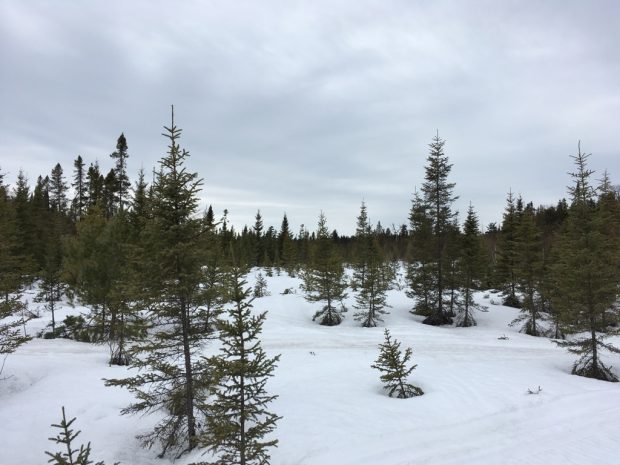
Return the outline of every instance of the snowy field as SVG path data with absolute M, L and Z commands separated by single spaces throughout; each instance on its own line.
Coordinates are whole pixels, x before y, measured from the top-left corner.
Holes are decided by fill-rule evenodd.
M 529 465 L 620 465 L 620 383 L 608 383 L 569 375 L 573 357 L 546 339 L 526 336 L 507 326 L 518 311 L 490 303 L 480 293 L 477 300 L 489 306 L 489 312 L 477 314 L 479 326 L 473 328 L 429 327 L 408 312 L 413 303 L 400 291 L 391 291 L 388 299 L 392 308 L 384 323 L 404 347 L 413 347 L 413 361 L 419 365 L 409 380 L 424 389 L 426 395 L 406 400 L 388 398 L 382 390 L 377 371 L 370 368 L 378 354 L 377 346 L 383 339 L 383 327 L 366 329 L 353 320 L 352 297 L 347 300 L 349 311 L 342 326 L 322 327 L 310 320 L 317 306 L 306 303 L 300 291 L 291 295 L 280 295 L 285 288 L 298 288 L 299 280 L 284 276 L 268 278 L 270 296 L 254 300 L 255 311 L 269 310 L 262 339 L 267 355 L 282 354 L 281 361 L 267 387 L 269 392 L 279 396 L 270 409 L 283 417 L 276 431 L 280 446 L 272 451 L 272 465 L 498 465 L 502 464 Z M 79 440 L 92 442 L 92 457 L 110 465 L 119 460 L 123 465 L 170 464 L 172 460 L 156 458 L 158 450 L 141 449 L 134 435 L 147 432 L 157 419 L 153 416 L 121 416 L 118 411 L 132 400 L 124 389 L 105 387 L 101 378 L 125 377 L 126 368 L 108 366 L 108 347 L 64 340 L 34 339 L 8 358 L 0 385 L 0 465 L 40 465 L 47 462 L 44 450 L 59 450 L 47 438 L 55 434 L 49 424 L 58 422 L 63 404 L 71 418 L 77 416 L 76 428 L 82 430 Z M 50 321 L 47 314 L 29 323 L 28 331 L 33 335 Z M 58 312 L 57 321 L 86 309 L 66 306 Z M 204 459 L 197 451 L 173 463 L 183 465 Z M 620 354 L 605 361 L 619 369 Z M 527 395 L 527 389 L 543 388 L 539 395 Z M 497 339 L 506 333 L 508 340 Z

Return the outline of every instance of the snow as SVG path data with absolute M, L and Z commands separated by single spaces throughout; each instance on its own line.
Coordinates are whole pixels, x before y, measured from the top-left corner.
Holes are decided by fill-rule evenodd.
M 413 347 L 413 362 L 419 364 L 409 381 L 423 388 L 425 395 L 410 399 L 391 399 L 384 394 L 377 371 L 370 368 L 378 354 L 377 346 L 383 339 L 383 327 L 363 328 L 353 320 L 352 295 L 347 300 L 349 311 L 341 326 L 323 327 L 311 321 L 318 304 L 306 303 L 299 288 L 299 280 L 285 275 L 267 278 L 271 295 L 254 300 L 255 311 L 269 310 L 262 337 L 263 347 L 269 355 L 282 354 L 280 363 L 267 386 L 269 392 L 279 395 L 270 408 L 282 417 L 275 432 L 280 446 L 272 451 L 272 465 L 421 465 L 576 464 L 620 465 L 620 383 L 608 383 L 570 375 L 573 357 L 545 338 L 528 337 L 507 326 L 517 315 L 517 310 L 488 303 L 500 297 L 477 295 L 478 302 L 488 305 L 490 311 L 477 314 L 479 326 L 471 328 L 429 327 L 408 312 L 413 302 L 401 291 L 391 291 L 388 300 L 392 307 L 384 323 L 403 346 Z M 119 411 L 132 400 L 125 389 L 105 387 L 102 378 L 124 377 L 127 368 L 108 366 L 108 347 L 65 340 L 34 339 L 8 358 L 0 385 L 0 465 L 38 465 L 47 461 L 44 450 L 59 450 L 48 438 L 56 434 L 49 425 L 59 421 L 61 406 L 65 406 L 68 417 L 77 417 L 75 428 L 83 431 L 78 440 L 92 443 L 92 458 L 111 464 L 118 460 L 125 465 L 170 464 L 172 459 L 157 459 L 158 449 L 142 449 L 135 435 L 147 432 L 156 421 L 156 416 L 122 416 Z M 51 319 L 44 311 L 42 317 L 28 323 L 30 335 L 40 331 Z M 65 304 L 57 312 L 57 321 L 86 309 Z M 180 465 L 207 459 L 198 450 L 173 462 Z M 612 365 L 620 365 L 619 354 L 605 360 Z M 285 288 L 297 289 L 297 294 L 281 295 Z M 537 395 L 526 394 L 540 386 L 543 390 Z M 506 333 L 508 340 L 497 339 Z

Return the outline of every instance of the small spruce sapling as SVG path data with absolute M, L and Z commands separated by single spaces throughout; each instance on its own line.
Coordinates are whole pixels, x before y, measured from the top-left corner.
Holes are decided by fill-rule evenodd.
M 377 369 L 382 373 L 380 378 L 384 385 L 384 389 L 387 390 L 390 397 L 407 398 L 421 395 L 424 393 L 422 389 L 407 382 L 407 378 L 418 365 L 413 365 L 407 369 L 407 365 L 412 355 L 412 349 L 408 347 L 403 355 L 400 349 L 400 342 L 391 338 L 389 330 L 385 328 L 385 342 L 379 345 L 380 353 L 378 358 L 371 367 Z
M 260 271 L 256 277 L 256 281 L 253 290 L 253 295 L 255 298 L 259 298 L 271 295 L 270 294 L 267 289 L 267 280 Z
M 56 437 L 49 438 L 49 440 L 55 443 L 66 447 L 66 451 L 52 453 L 48 451 L 44 453 L 51 457 L 47 462 L 56 465 L 89 465 L 94 463 L 90 460 L 91 448 L 90 441 L 85 447 L 83 444 L 79 446 L 79 449 L 73 449 L 73 441 L 77 438 L 81 431 L 74 432 L 71 427 L 76 418 L 67 421 L 64 406 L 62 408 L 62 421 L 58 424 L 52 424 L 51 426 L 60 430 Z M 100 461 L 93 464 L 96 465 L 104 465 L 104 461 Z M 120 464 L 117 461 L 115 465 Z

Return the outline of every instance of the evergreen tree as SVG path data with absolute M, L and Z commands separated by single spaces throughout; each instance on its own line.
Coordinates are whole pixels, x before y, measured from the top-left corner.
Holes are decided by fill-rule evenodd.
M 289 228 L 289 224 L 286 213 L 285 213 L 283 217 L 280 230 L 278 236 L 278 248 L 279 262 L 289 274 L 294 272 L 296 259 L 292 233 Z
M 23 271 L 30 274 L 37 270 L 34 260 L 35 240 L 36 235 L 35 222 L 36 220 L 30 200 L 30 190 L 26 176 L 21 169 L 18 174 L 17 181 L 14 191 L 14 196 L 12 200 L 13 207 L 15 214 L 15 225 L 19 239 L 17 247 L 18 253 L 24 261 L 22 265 Z
M 444 306 L 444 293 L 446 286 L 445 278 L 446 270 L 446 247 L 449 242 L 449 232 L 455 215 L 451 209 L 451 205 L 459 197 L 453 196 L 454 183 L 449 183 L 448 178 L 452 165 L 448 163 L 448 158 L 444 153 L 443 149 L 445 142 L 437 134 L 430 145 L 430 151 L 425 169 L 425 181 L 422 186 L 422 191 L 432 230 L 432 241 L 434 252 L 431 270 L 433 277 L 434 285 L 431 289 L 433 307 L 431 309 L 431 314 L 424 320 L 424 324 L 438 325 L 451 323 L 452 319 L 447 315 Z
M 85 168 L 85 164 L 80 154 L 74 161 L 74 174 L 72 186 L 75 194 L 72 203 L 72 210 L 75 217 L 78 220 L 82 219 L 85 213 L 88 199 Z
M 459 262 L 459 274 L 461 285 L 460 294 L 457 306 L 457 312 L 456 325 L 462 327 L 468 327 L 477 325 L 474 315 L 474 311 L 485 309 L 473 300 L 473 295 L 482 274 L 483 262 L 483 252 L 479 236 L 479 226 L 478 219 L 472 205 L 470 204 L 463 229 L 464 229 L 461 244 L 461 256 Z
M 90 460 L 91 448 L 90 441 L 86 446 L 80 445 L 79 449 L 74 449 L 74 442 L 81 432 L 81 431 L 74 432 L 71 428 L 76 419 L 75 417 L 67 422 L 64 406 L 62 409 L 62 421 L 58 424 L 51 424 L 52 427 L 60 430 L 56 437 L 48 439 L 61 446 L 67 450 L 54 453 L 47 451 L 45 453 L 52 458 L 47 462 L 56 465 L 87 465 L 94 463 Z M 93 465 L 104 465 L 104 462 L 100 461 Z
M 322 211 L 319 218 L 316 240 L 313 245 L 310 262 L 303 274 L 303 280 L 302 289 L 306 292 L 305 299 L 310 302 L 325 302 L 323 308 L 315 313 L 313 320 L 320 319 L 320 325 L 332 326 L 340 324 L 343 318 L 342 313 L 346 311 L 342 301 L 346 296 L 346 284 L 343 265 L 335 249 L 326 224 L 326 219 Z M 338 309 L 337 303 L 341 303 Z
M 260 271 L 256 277 L 256 282 L 253 291 L 253 298 L 259 298 L 270 295 L 267 289 L 267 281 Z
M 109 155 L 110 157 L 115 160 L 114 174 L 115 174 L 116 185 L 114 190 L 116 194 L 115 204 L 118 211 L 123 212 L 128 201 L 127 198 L 131 184 L 127 175 L 127 170 L 128 146 L 123 132 L 117 140 L 116 151 Z
M 49 184 L 50 203 L 52 211 L 63 214 L 67 211 L 67 200 L 66 196 L 67 190 L 67 186 L 63 174 L 63 170 L 60 164 L 56 164 L 51 173 Z
M 404 356 L 400 349 L 400 343 L 396 339 L 392 340 L 389 330 L 384 330 L 385 341 L 379 345 L 380 353 L 378 358 L 371 367 L 377 369 L 382 373 L 380 379 L 384 383 L 384 387 L 390 397 L 407 398 L 422 395 L 424 390 L 407 382 L 408 377 L 417 366 L 406 367 L 412 355 L 412 349 L 407 347 Z
M 22 294 L 22 285 L 23 259 L 19 251 L 19 242 L 15 219 L 15 212 L 9 200 L 7 192 L 2 180 L 3 176 L 0 172 L 0 357 L 4 356 L 15 351 L 21 345 L 29 340 L 21 331 L 21 327 L 25 322 L 23 313 L 26 308 L 21 300 Z
M 264 263 L 265 257 L 265 249 L 263 239 L 263 224 L 262 217 L 258 209 L 255 219 L 255 223 L 253 228 L 254 244 L 254 258 L 252 262 L 254 266 L 260 266 Z
M 523 296 L 521 315 L 510 324 L 521 323 L 522 331 L 533 336 L 539 336 L 543 334 L 539 324 L 546 316 L 542 311 L 538 292 L 540 276 L 542 269 L 542 246 L 538 229 L 535 223 L 533 206 L 525 209 L 520 219 L 516 232 L 514 273 L 516 282 L 516 287 Z
M 572 200 L 565 228 L 558 241 L 556 252 L 557 260 L 552 269 L 556 286 L 553 304 L 561 313 L 563 319 L 575 334 L 572 339 L 556 342 L 561 346 L 580 356 L 573 366 L 572 374 L 608 381 L 618 381 L 617 376 L 601 361 L 601 352 L 607 350 L 616 353 L 620 352 L 614 345 L 605 341 L 606 337 L 617 332 L 607 328 L 607 334 L 603 334 L 602 321 L 605 314 L 618 300 L 618 284 L 617 280 L 618 258 L 618 243 L 605 233 L 608 227 L 595 203 L 595 191 L 590 182 L 590 178 L 593 173 L 587 166 L 588 154 L 582 153 L 579 144 L 577 156 L 571 156 L 575 160 L 576 170 L 571 175 L 575 183 L 569 190 Z
M 270 464 L 269 448 L 276 446 L 278 441 L 267 437 L 275 430 L 275 426 L 280 417 L 267 410 L 268 404 L 277 397 L 266 393 L 265 384 L 272 375 L 280 356 L 268 358 L 261 346 L 259 338 L 267 312 L 253 316 L 249 288 L 245 288 L 247 283 L 243 280 L 243 270 L 237 266 L 232 271 L 231 293 L 232 305 L 228 312 L 228 318 L 221 321 L 219 326 L 222 345 L 221 354 L 211 361 L 217 372 L 218 383 L 216 397 L 212 404 L 206 408 L 208 427 L 200 442 L 218 455 L 217 464 L 262 465 Z
M 87 171 L 86 178 L 86 188 L 88 200 L 88 206 L 99 205 L 103 201 L 104 179 L 100 171 L 98 163 L 96 162 L 90 165 Z
M 406 277 L 409 285 L 407 296 L 416 300 L 412 313 L 425 316 L 430 316 L 435 303 L 433 299 L 435 295 L 432 290 L 435 285 L 435 278 L 432 265 L 433 256 L 432 237 L 432 225 L 427 212 L 427 208 L 417 190 L 413 198 L 409 218 L 411 231 L 409 235 L 408 260 Z
M 381 315 L 386 314 L 387 300 L 386 293 L 391 284 L 391 270 L 388 264 L 382 258 L 377 236 L 372 230 L 368 223 L 366 205 L 362 203 L 357 225 L 356 236 L 357 246 L 356 263 L 353 276 L 353 288 L 357 291 L 355 296 L 356 302 L 354 306 L 359 312 L 353 315 L 355 319 L 362 322 L 362 327 L 377 327 L 377 322 L 382 321 Z
M 504 297 L 504 305 L 519 308 L 521 303 L 516 295 L 517 283 L 515 268 L 517 259 L 516 253 L 517 244 L 518 214 L 512 191 L 508 191 L 507 204 L 504 212 L 500 236 L 498 257 L 498 271 L 502 285 L 501 284 Z
M 170 141 L 167 155 L 160 160 L 161 167 L 154 182 L 151 201 L 152 217 L 146 225 L 140 241 L 142 249 L 139 264 L 143 281 L 139 289 L 140 301 L 144 309 L 148 307 L 153 328 L 149 338 L 131 347 L 131 366 L 141 370 L 140 374 L 130 378 L 107 380 L 106 385 L 126 387 L 137 397 L 137 401 L 125 408 L 122 413 L 161 411 L 164 415 L 151 433 L 141 436 L 145 445 L 150 446 L 157 442 L 163 446 L 162 452 L 192 450 L 196 445 L 201 422 L 196 406 L 206 394 L 210 378 L 205 361 L 200 357 L 200 353 L 211 335 L 203 330 L 210 316 L 204 307 L 205 297 L 201 282 L 203 278 L 204 253 L 200 243 L 201 236 L 206 232 L 202 218 L 196 218 L 198 195 L 202 181 L 184 166 L 189 155 L 185 149 L 181 150 L 178 143 L 181 131 L 175 124 L 173 112 L 171 127 L 165 127 L 165 135 Z

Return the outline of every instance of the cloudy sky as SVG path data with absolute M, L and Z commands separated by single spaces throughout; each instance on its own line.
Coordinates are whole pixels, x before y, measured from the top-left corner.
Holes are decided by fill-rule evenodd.
M 345 233 L 352 233 L 361 200 L 366 201 L 371 219 L 386 225 L 405 223 L 413 190 L 422 183 L 428 144 L 437 130 L 445 140 L 461 212 L 471 200 L 484 224 L 499 220 L 509 188 L 536 204 L 553 203 L 564 194 L 579 138 L 598 174 L 607 167 L 615 183 L 620 181 L 620 1 L 364 1 L 109 1 L 61 1 L 0 0 L 0 167 L 11 183 L 21 167 L 33 181 L 60 161 L 68 175 L 77 154 L 109 170 L 117 137 L 124 131 L 128 141 L 132 176 L 143 166 L 149 172 L 167 150 L 161 127 L 169 121 L 170 104 L 174 104 L 177 122 L 184 130 L 181 144 L 193 154 L 188 165 L 204 178 L 204 200 L 220 212 L 227 207 L 234 224 L 251 223 L 259 207 L 267 224 L 278 226 L 285 211 L 295 229 L 302 223 L 314 228 L 320 209 L 326 213 L 329 226 Z

